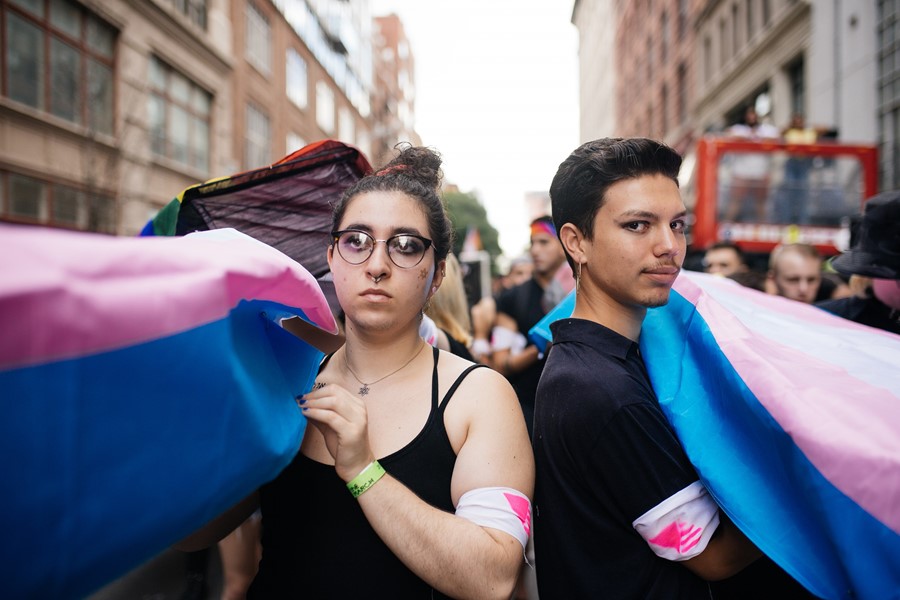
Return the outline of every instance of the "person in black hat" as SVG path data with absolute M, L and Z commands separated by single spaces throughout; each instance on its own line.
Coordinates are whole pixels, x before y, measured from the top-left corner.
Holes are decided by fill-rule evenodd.
M 900 334 L 900 190 L 878 194 L 866 202 L 856 238 L 852 248 L 832 261 L 833 268 L 840 273 L 851 275 L 852 280 L 863 277 L 872 279 L 865 293 L 842 299 L 819 302 L 817 306 L 832 313 L 862 324 Z

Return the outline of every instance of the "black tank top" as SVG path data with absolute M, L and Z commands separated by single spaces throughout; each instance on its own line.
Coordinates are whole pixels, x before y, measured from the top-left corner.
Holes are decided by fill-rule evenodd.
M 248 593 L 248 599 L 389 597 L 394 598 L 445 598 L 406 567 L 379 538 L 368 522 L 357 501 L 352 497 L 332 466 L 319 463 L 299 453 L 277 478 L 260 489 L 263 552 L 259 570 Z M 449 487 L 456 458 L 444 425 L 444 410 L 460 383 L 473 369 L 483 365 L 472 365 L 459 376 L 440 403 L 438 399 L 438 351 L 435 347 L 432 383 L 432 407 L 425 426 L 407 446 L 379 460 L 386 471 L 429 504 L 447 512 L 455 512 Z

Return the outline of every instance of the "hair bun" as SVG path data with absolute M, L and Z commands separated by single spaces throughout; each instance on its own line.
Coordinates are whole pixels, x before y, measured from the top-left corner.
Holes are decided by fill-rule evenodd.
M 423 185 L 433 190 L 438 190 L 443 175 L 440 168 L 442 163 L 441 155 L 436 151 L 426 147 L 414 146 L 408 143 L 400 143 L 395 148 L 399 151 L 398 155 L 384 167 L 373 175 L 378 176 L 403 175 L 417 180 Z

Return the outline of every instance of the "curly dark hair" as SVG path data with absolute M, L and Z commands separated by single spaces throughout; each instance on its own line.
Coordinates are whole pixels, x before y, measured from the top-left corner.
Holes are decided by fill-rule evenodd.
M 617 182 L 642 176 L 659 174 L 671 179 L 678 185 L 678 173 L 683 159 L 676 151 L 664 143 L 646 138 L 603 138 L 583 144 L 561 163 L 550 187 L 552 214 L 557 232 L 561 232 L 564 224 L 572 223 L 589 239 L 593 239 L 593 221 L 604 202 L 607 189 Z M 567 254 L 569 265 L 575 268 L 572 260 Z
M 332 229 L 337 229 L 348 205 L 357 194 L 378 191 L 387 192 L 394 191 L 401 192 L 421 202 L 428 220 L 429 236 L 432 240 L 436 261 L 444 260 L 452 247 L 453 229 L 438 191 L 442 177 L 441 165 L 442 161 L 441 156 L 433 149 L 405 144 L 400 144 L 395 148 L 400 153 L 385 166 L 367 175 L 348 188 L 333 207 Z

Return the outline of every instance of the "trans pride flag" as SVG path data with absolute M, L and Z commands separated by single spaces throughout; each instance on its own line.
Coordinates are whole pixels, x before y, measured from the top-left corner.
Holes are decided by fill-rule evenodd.
M 748 289 L 728 279 L 686 271 L 677 278 L 668 306 L 648 311 L 641 337 L 641 350 L 660 403 L 707 488 L 725 512 L 754 543 L 813 593 L 824 598 L 900 599 L 900 336 L 858 325 L 811 306 Z M 548 323 L 571 314 L 575 299 L 571 295 L 532 330 L 532 337 L 548 342 Z
M 175 238 L 123 238 L 0 224 L 0 400 L 4 413 L 0 426 L 0 532 L 0 580 L 5 598 L 81 598 L 160 552 L 276 476 L 297 452 L 306 423 L 293 398 L 310 388 L 323 353 L 279 326 L 282 317 L 296 316 L 328 333 L 336 333 L 336 323 L 314 276 L 284 254 L 232 229 L 221 229 Z

